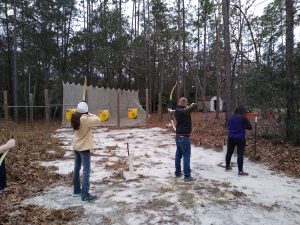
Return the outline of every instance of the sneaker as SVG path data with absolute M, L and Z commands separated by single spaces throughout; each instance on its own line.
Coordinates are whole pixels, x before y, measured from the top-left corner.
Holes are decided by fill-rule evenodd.
M 248 176 L 249 174 L 249 173 L 241 171 L 240 172 L 239 170 L 238 175 L 243 176 Z
M 184 181 L 187 182 L 195 181 L 196 180 L 192 177 L 184 177 Z
M 76 192 L 74 189 L 73 193 L 73 197 L 77 197 L 81 196 L 81 188 L 80 190 L 76 190 Z
M 225 167 L 225 171 L 228 171 L 232 170 L 232 167 L 228 166 L 230 167 Z
M 86 198 L 81 200 L 81 203 L 84 204 L 89 202 L 93 202 L 94 201 L 98 198 L 97 195 L 90 195 Z
M 80 197 L 81 196 L 81 192 L 77 193 L 73 193 L 73 197 Z
M 182 173 L 181 173 L 178 175 L 175 174 L 175 178 L 179 178 L 182 177 Z

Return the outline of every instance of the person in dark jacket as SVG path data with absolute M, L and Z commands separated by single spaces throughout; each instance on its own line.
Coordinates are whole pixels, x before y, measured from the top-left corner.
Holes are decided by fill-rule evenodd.
M 245 134 L 246 134 L 245 129 L 250 130 L 252 129 L 252 126 L 246 116 L 246 109 L 242 106 L 238 106 L 235 111 L 233 116 L 232 114 L 228 119 L 228 142 L 227 146 L 226 163 L 225 171 L 228 171 L 232 169 L 232 167 L 230 167 L 230 163 L 232 155 L 234 151 L 235 147 L 237 147 L 237 152 L 238 158 L 237 156 L 238 170 L 238 175 L 243 175 L 245 176 L 249 174 L 243 171 L 243 160 L 245 147 L 246 143 Z
M 190 162 L 191 150 L 191 146 L 189 137 L 192 130 L 191 112 L 196 108 L 197 108 L 197 104 L 193 103 L 188 107 L 188 102 L 186 98 L 182 97 L 179 101 L 174 113 L 175 113 L 176 123 L 177 121 L 176 128 L 176 146 L 177 146 L 175 158 L 175 176 L 180 178 L 182 174 L 181 169 L 181 160 L 183 157 L 183 165 L 184 181 L 192 181 L 194 180 L 191 176 Z

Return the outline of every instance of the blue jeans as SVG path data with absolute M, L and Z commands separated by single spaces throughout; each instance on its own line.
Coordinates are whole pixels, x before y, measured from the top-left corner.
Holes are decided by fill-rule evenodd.
M 175 158 L 175 176 L 180 176 L 181 172 L 181 159 L 183 156 L 183 168 L 184 176 L 186 177 L 190 177 L 191 172 L 190 165 L 191 150 L 191 146 L 189 137 L 180 136 L 176 136 L 176 146 L 177 146 Z
M 90 168 L 90 159 L 91 157 L 90 150 L 85 150 L 87 151 L 74 151 L 75 155 L 75 160 L 73 177 L 74 193 L 75 194 L 81 193 L 81 197 L 82 199 L 86 199 L 89 195 L 89 188 Z M 83 167 L 83 176 L 82 189 L 81 191 L 80 184 L 80 175 L 81 163 Z

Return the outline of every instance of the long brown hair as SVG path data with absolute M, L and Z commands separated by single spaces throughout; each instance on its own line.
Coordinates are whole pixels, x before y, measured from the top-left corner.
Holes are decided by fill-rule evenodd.
M 236 115 L 240 115 L 245 116 L 246 114 L 246 110 L 244 106 L 243 105 L 239 105 L 235 110 L 234 114 Z
M 80 126 L 80 120 L 81 116 L 85 113 L 80 113 L 76 112 L 72 114 L 71 120 L 71 124 L 74 130 L 78 130 Z

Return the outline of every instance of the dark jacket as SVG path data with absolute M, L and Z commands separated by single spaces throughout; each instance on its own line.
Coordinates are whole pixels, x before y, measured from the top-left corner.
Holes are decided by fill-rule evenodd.
M 245 129 L 250 130 L 252 129 L 252 126 L 246 116 L 238 115 L 231 115 L 228 120 L 228 138 L 245 138 Z
M 177 122 L 176 129 L 176 134 L 179 134 L 188 135 L 191 133 L 192 129 L 191 113 L 197 106 L 198 105 L 194 103 L 188 107 L 180 106 L 180 105 L 176 107 L 175 112 L 175 117 Z

